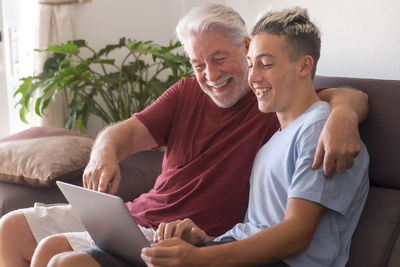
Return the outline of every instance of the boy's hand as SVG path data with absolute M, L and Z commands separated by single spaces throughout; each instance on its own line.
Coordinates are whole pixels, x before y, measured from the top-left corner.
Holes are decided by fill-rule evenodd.
M 201 254 L 201 250 L 178 238 L 172 238 L 167 240 L 162 240 L 161 242 L 151 245 L 153 246 L 142 249 L 141 257 L 145 262 L 147 266 L 152 267 L 157 267 L 161 266 L 166 267 L 183 266 L 187 267 L 204 266 L 209 266 L 206 262 L 206 256 Z
M 154 236 L 154 243 L 175 237 L 180 238 L 191 244 L 201 244 L 208 241 L 213 240 L 213 237 L 208 236 L 205 232 L 198 227 L 191 219 L 186 219 L 182 220 L 179 220 L 167 223 L 161 223 L 158 228 Z

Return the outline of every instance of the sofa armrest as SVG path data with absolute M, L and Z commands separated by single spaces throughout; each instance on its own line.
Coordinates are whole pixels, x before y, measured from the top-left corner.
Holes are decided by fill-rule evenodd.
M 131 155 L 127 157 L 127 158 L 120 162 L 120 169 L 122 178 L 117 195 L 121 197 L 125 201 L 131 201 L 136 198 L 140 195 L 149 191 L 153 186 L 157 177 L 161 172 L 161 168 L 163 156 L 164 153 L 159 151 L 143 151 Z

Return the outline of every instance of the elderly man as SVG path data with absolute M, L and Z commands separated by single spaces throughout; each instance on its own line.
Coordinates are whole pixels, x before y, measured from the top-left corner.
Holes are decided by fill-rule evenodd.
M 250 42 L 243 19 L 232 9 L 218 4 L 207 4 L 195 8 L 181 19 L 177 27 L 177 33 L 189 56 L 196 74 L 196 78 L 184 78 L 170 88 L 151 106 L 127 120 L 109 127 L 99 134 L 92 151 L 90 160 L 83 177 L 84 187 L 115 194 L 121 180 L 118 162 L 133 152 L 166 145 L 162 171 L 151 191 L 126 204 L 132 214 L 150 240 L 161 222 L 189 217 L 209 234 L 219 235 L 243 220 L 248 201 L 249 189 L 249 178 L 254 157 L 258 150 L 280 126 L 274 113 L 265 114 L 258 111 L 255 97 L 247 83 L 247 66 L 246 55 Z M 88 250 L 90 254 L 80 251 L 93 245 L 87 234 L 67 233 L 85 230 L 67 206 L 49 207 L 38 207 L 12 212 L 0 220 L 0 266 L 27 266 L 32 260 L 32 266 L 44 266 L 49 262 L 57 266 L 61 264 L 79 266 L 76 261 L 85 266 L 99 266 L 95 259 L 105 266 L 116 264 L 113 257 L 96 249 Z M 329 102 L 333 108 L 321 136 L 313 165 L 315 169 L 323 162 L 324 173 L 329 177 L 333 170 L 343 172 L 352 165 L 353 157 L 359 152 L 360 142 L 357 126 L 367 113 L 367 97 L 361 92 L 347 88 L 325 90 L 318 95 Z M 72 250 L 76 253 L 59 253 Z

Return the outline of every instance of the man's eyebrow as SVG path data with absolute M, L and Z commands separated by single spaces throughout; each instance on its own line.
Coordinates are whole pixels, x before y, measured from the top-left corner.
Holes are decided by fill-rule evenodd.
M 226 55 L 230 54 L 229 53 L 225 51 L 221 50 L 218 50 L 216 51 L 210 56 L 214 57 L 221 54 Z M 203 61 L 196 59 L 192 59 L 194 60 L 190 60 L 191 64 L 200 63 Z
M 217 56 L 215 55 L 222 54 L 226 55 L 229 53 L 227 52 L 222 50 L 218 50 L 216 51 L 211 55 L 213 56 Z
M 197 63 L 201 63 L 201 60 L 194 59 L 189 61 L 191 62 L 189 63 L 193 64 Z

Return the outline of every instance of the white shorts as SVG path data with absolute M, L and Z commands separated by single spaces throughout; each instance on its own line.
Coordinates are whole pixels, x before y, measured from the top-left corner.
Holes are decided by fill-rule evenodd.
M 48 205 L 41 203 L 35 203 L 34 207 L 20 210 L 24 215 L 35 238 L 38 243 L 43 239 L 51 235 L 63 233 L 66 237 L 71 247 L 74 251 L 78 251 L 96 247 L 94 242 L 78 217 L 72 210 L 70 204 L 54 204 Z M 151 228 L 147 228 L 139 226 L 148 241 L 152 241 L 155 233 L 155 230 Z

